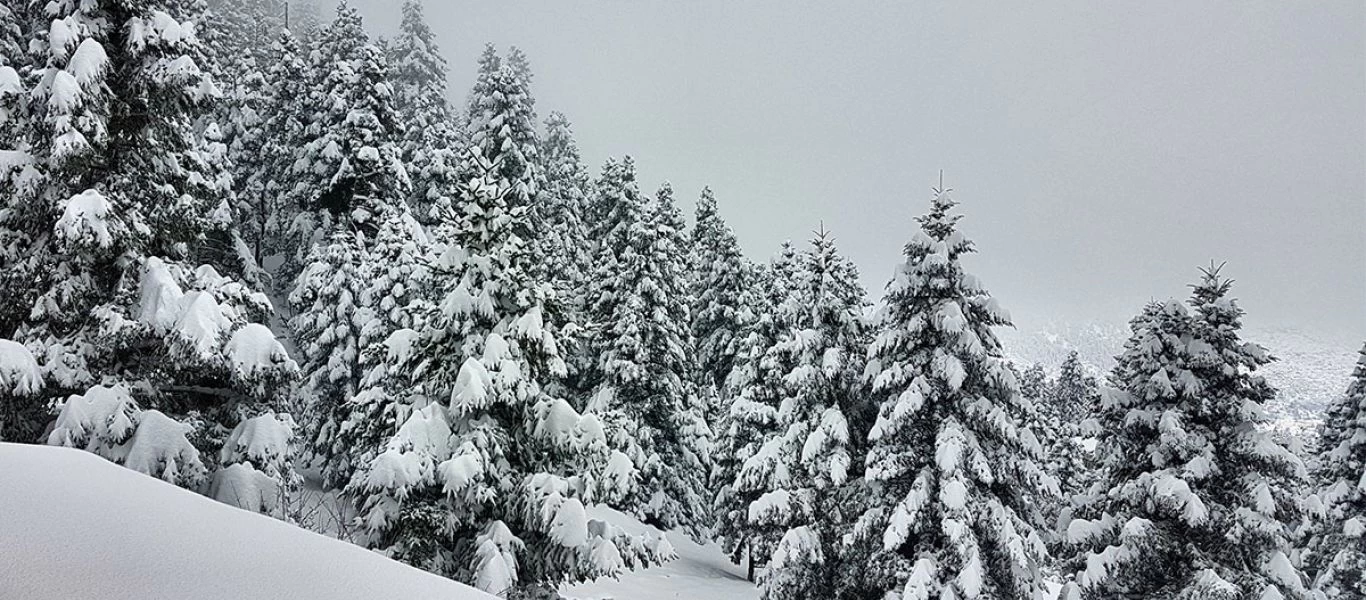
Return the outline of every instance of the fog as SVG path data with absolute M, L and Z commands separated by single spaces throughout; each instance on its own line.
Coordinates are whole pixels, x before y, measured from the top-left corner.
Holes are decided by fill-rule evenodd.
M 520 46 L 531 59 L 538 112 L 566 112 L 593 172 L 609 156 L 634 155 L 647 192 L 668 179 L 688 209 L 703 185 L 711 185 L 749 257 L 765 260 L 785 238 L 803 242 L 822 222 L 859 266 L 873 299 L 881 292 L 942 171 L 966 215 L 961 225 L 981 251 L 968 264 L 1022 325 L 1049 320 L 1125 320 L 1150 298 L 1184 297 L 1200 266 L 1222 261 L 1252 325 L 1306 329 L 1347 339 L 1366 339 L 1366 6 L 1358 1 L 1303 3 L 1270 2 L 1054 3 L 1004 8 L 1000 3 L 804 2 L 428 2 L 427 14 L 451 67 L 451 100 L 462 103 L 484 43 Z M 387 35 L 397 30 L 398 2 L 359 0 L 370 30 Z

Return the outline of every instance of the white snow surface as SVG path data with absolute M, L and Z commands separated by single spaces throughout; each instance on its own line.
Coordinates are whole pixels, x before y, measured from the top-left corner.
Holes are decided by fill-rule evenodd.
M 661 565 L 623 573 L 619 579 L 603 578 L 596 581 L 562 587 L 560 593 L 569 600 L 672 600 L 676 599 L 729 600 L 756 600 L 759 596 L 757 588 L 746 580 L 745 567 L 731 563 L 714 542 L 703 545 L 697 544 L 684 533 L 675 531 L 666 534 L 666 539 L 672 546 L 678 557 Z M 654 531 L 654 529 L 627 515 L 601 506 L 593 506 L 588 509 L 588 517 L 606 521 L 631 533 Z
M 464 600 L 494 598 L 466 586 L 395 562 L 357 546 L 312 533 L 271 518 L 239 510 L 111 463 L 92 454 L 73 449 L 0 443 L 0 506 L 4 531 L 0 538 L 0 598 L 23 598 L 27 600 L 189 598 L 200 600 L 292 599 L 297 600 L 329 600 L 386 598 Z

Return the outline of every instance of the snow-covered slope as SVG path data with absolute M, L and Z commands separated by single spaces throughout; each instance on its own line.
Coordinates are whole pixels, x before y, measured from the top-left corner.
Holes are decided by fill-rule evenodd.
M 259 599 L 329 600 L 382 598 L 468 600 L 493 598 L 466 586 L 404 565 L 348 543 L 323 537 L 267 517 L 239 510 L 108 462 L 92 454 L 72 449 L 0 443 L 0 599 L 65 600 L 74 598 L 236 600 Z
M 660 600 L 689 599 L 712 600 L 757 600 L 758 589 L 746 579 L 743 567 L 730 563 L 715 542 L 699 545 L 679 531 L 667 533 L 667 538 L 677 554 L 677 558 L 662 565 L 623 574 L 619 579 L 607 579 L 566 587 L 560 591 L 567 598 L 574 600 Z M 654 530 L 626 514 L 599 506 L 589 508 L 591 518 L 604 520 L 634 533 Z

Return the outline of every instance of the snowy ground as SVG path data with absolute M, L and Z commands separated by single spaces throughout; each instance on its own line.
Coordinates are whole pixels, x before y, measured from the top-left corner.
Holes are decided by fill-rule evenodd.
M 198 600 L 243 600 L 256 599 L 327 600 L 388 598 L 462 600 L 493 598 L 460 584 L 387 559 L 357 546 L 315 534 L 274 519 L 239 510 L 73 449 L 0 443 L 0 598 L 30 600 L 192 598 Z
M 563 588 L 560 593 L 570 600 L 660 600 L 683 599 L 718 600 L 754 600 L 758 598 L 757 588 L 746 580 L 744 568 L 730 563 L 715 543 L 699 545 L 680 532 L 672 532 L 666 535 L 679 557 L 663 565 L 627 573 L 618 580 L 605 579 Z M 627 516 L 601 507 L 594 507 L 589 510 L 591 518 L 606 520 L 627 530 L 642 531 L 650 528 Z

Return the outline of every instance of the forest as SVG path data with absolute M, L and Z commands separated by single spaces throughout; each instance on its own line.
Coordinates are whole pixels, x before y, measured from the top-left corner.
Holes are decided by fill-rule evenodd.
M 301 497 L 329 493 L 346 505 L 343 531 L 325 531 L 402 562 L 508 599 L 558 599 L 561 586 L 648 568 L 675 557 L 663 533 L 640 534 L 597 516 L 596 506 L 620 511 L 658 530 L 716 542 L 769 599 L 1333 599 L 1366 598 L 1366 352 L 1310 441 L 1275 434 L 1264 406 L 1278 394 L 1257 372 L 1275 353 L 1241 337 L 1243 312 L 1222 264 L 1193 268 L 1189 297 L 1142 305 L 1114 369 L 1096 377 L 1073 356 L 1059 366 L 1011 362 L 996 334 L 1012 317 L 961 261 L 975 252 L 952 190 L 944 184 L 904 200 L 916 208 L 894 278 L 871 294 L 825 227 L 752 261 L 722 216 L 723 190 L 678 191 L 697 200 L 689 217 L 669 183 L 645 188 L 630 154 L 586 166 L 568 116 L 536 105 L 530 56 L 487 45 L 470 90 L 448 90 L 449 70 L 418 0 L 405 0 L 398 36 L 375 38 L 345 0 L 329 15 L 309 3 L 271 0 L 56 0 L 0 5 L 0 442 L 74 447 L 221 502 L 307 527 Z

